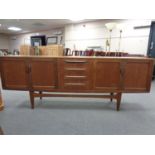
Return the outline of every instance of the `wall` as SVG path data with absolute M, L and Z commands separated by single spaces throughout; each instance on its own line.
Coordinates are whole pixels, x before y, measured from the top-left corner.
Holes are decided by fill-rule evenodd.
M 0 49 L 9 49 L 9 36 L 1 34 L 0 35 Z
M 46 37 L 57 36 L 58 36 L 58 41 L 59 43 L 62 35 L 63 37 L 63 34 L 59 35 L 56 35 L 56 33 L 62 31 L 62 33 L 64 33 L 64 29 L 62 28 L 60 29 L 55 29 L 47 31 L 44 31 L 32 33 L 23 34 L 10 36 L 9 41 L 10 39 L 9 50 L 12 51 L 15 49 L 19 49 L 18 50 L 20 49 L 20 45 L 29 45 L 31 44 L 30 39 L 31 36 L 42 35 L 46 35 Z
M 39 32 L 40 36 L 44 34 L 48 36 L 46 37 L 53 36 L 55 32 L 61 30 L 63 31 L 65 46 L 66 47 L 73 49 L 75 45 L 75 47 L 79 50 L 84 50 L 89 46 L 102 46 L 105 51 L 105 47 L 106 41 L 109 37 L 109 31 L 105 28 L 105 23 L 112 22 L 120 23 L 125 26 L 123 26 L 122 38 L 121 45 L 121 49 L 119 50 L 126 52 L 136 54 L 142 54 L 146 55 L 148 43 L 148 39 L 150 30 L 150 28 L 136 29 L 133 28 L 134 26 L 147 25 L 151 23 L 151 20 L 98 20 L 100 21 L 88 22 L 89 23 L 74 24 L 65 26 L 65 28 L 52 30 L 48 31 Z M 35 33 L 28 33 L 30 34 L 25 34 L 13 36 L 10 37 L 9 48 L 11 52 L 15 49 L 19 49 L 20 45 L 25 44 L 30 44 L 30 36 L 33 36 L 37 34 Z M 118 50 L 119 39 L 119 35 L 120 35 L 119 31 L 116 27 L 112 32 L 112 34 L 111 51 L 115 51 Z M 60 40 L 60 35 L 59 38 Z
M 130 52 L 128 53 L 142 54 L 146 55 L 147 50 L 148 40 L 150 29 L 151 28 L 136 29 L 132 28 L 135 26 L 148 25 L 151 23 L 151 20 L 100 20 L 100 21 L 85 23 L 79 24 L 67 25 L 65 28 L 65 47 L 69 48 L 74 49 L 74 47 L 79 50 L 83 50 L 87 48 L 89 46 L 102 46 L 105 51 L 106 40 L 109 38 L 109 32 L 105 26 L 105 23 L 112 22 L 116 22 L 117 24 L 121 24 L 123 27 L 121 46 L 121 51 Z M 112 32 L 111 51 L 117 51 L 118 49 L 119 40 L 120 32 L 116 27 Z

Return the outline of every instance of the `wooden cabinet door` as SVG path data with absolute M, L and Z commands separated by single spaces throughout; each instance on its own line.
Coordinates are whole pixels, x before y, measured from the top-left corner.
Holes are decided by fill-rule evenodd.
M 1 71 L 2 81 L 2 85 L 4 89 L 23 90 L 27 90 L 28 88 L 28 77 L 26 64 L 24 60 L 12 59 L 8 59 L 10 60 L 2 60 L 1 63 Z
M 48 91 L 53 90 L 57 88 L 57 60 L 55 59 L 48 59 L 50 60 L 46 59 L 47 60 L 43 59 L 37 59 L 39 60 L 35 59 L 37 60 L 31 60 L 30 65 L 30 76 L 31 86 L 33 90 L 41 90 Z
M 95 60 L 94 65 L 94 70 L 93 85 L 93 89 L 96 90 L 111 92 L 116 90 L 120 89 L 120 82 L 121 78 L 120 73 L 120 63 L 119 61 L 107 60 Z
M 150 90 L 151 81 L 152 73 L 152 65 L 153 67 L 152 61 L 144 61 L 146 60 L 140 61 L 131 61 L 129 59 L 125 66 L 124 71 L 125 69 L 124 76 L 124 91 L 129 92 L 149 92 Z

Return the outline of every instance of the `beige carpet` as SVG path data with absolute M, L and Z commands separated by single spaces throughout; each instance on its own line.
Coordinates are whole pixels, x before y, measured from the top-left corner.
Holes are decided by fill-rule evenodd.
M 22 91 L 12 91 L 2 90 L 3 98 L 5 105 L 5 109 L 0 112 L 0 125 L 5 135 L 125 135 L 155 135 L 155 81 L 153 81 L 150 93 L 123 94 L 121 104 L 121 108 L 119 112 L 115 111 L 115 106 L 116 102 L 110 102 L 109 99 L 83 98 L 69 98 L 59 97 L 43 98 L 42 102 L 38 99 L 35 99 L 35 108 L 33 111 L 30 107 L 29 93 Z

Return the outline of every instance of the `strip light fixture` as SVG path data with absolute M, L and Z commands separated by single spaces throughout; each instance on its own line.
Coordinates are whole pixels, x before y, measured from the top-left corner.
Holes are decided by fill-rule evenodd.
M 22 29 L 18 27 L 10 27 L 7 29 L 14 31 L 21 31 Z

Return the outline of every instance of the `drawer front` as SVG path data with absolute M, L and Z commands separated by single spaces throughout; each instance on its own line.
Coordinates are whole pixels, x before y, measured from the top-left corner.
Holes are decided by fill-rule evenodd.
M 84 60 L 82 59 L 67 59 L 65 60 L 64 61 L 64 67 L 67 68 L 71 68 L 69 67 L 73 68 L 77 68 L 79 69 L 82 68 L 80 69 L 88 68 L 89 64 L 89 61 L 85 59 Z
M 91 64 L 92 64 L 91 60 L 84 59 L 64 59 L 59 63 L 61 68 L 61 78 L 60 76 L 62 83 L 61 81 L 61 86 L 64 90 L 73 91 L 88 90 L 90 87 L 91 82 L 90 82 Z
M 73 92 L 86 90 L 89 89 L 88 84 L 89 83 L 83 82 L 84 83 L 80 82 L 75 83 L 71 82 L 73 83 L 69 82 L 65 82 L 64 85 L 64 89 L 68 90 L 66 91 L 72 91 L 70 92 L 74 91 Z
M 68 76 L 64 77 L 64 83 L 69 83 L 78 84 L 82 84 L 80 85 L 85 84 L 89 83 L 88 82 L 87 76 L 86 78 L 85 76 L 81 77 L 79 75 L 79 79 L 78 77 L 66 77 Z
M 76 68 L 78 67 L 74 68 L 69 67 L 71 68 L 67 67 L 65 67 L 64 70 L 64 75 L 71 76 L 83 76 L 88 74 L 89 70 L 89 69 L 85 67 L 86 68 Z

